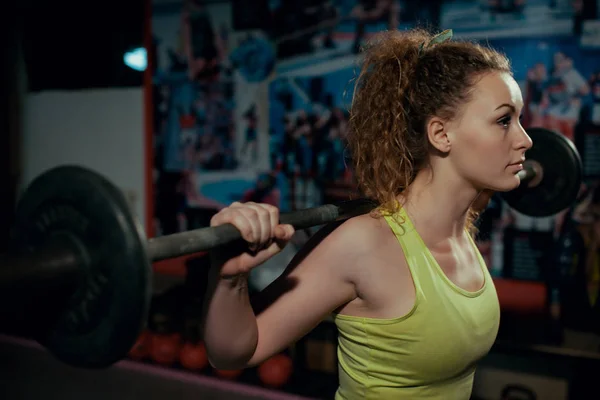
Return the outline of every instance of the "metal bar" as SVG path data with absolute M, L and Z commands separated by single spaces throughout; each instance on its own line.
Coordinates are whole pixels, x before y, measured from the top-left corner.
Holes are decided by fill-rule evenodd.
M 227 224 L 221 226 L 204 228 L 152 238 L 148 242 L 148 255 L 151 261 L 158 261 L 209 250 L 241 239 L 241 234 L 233 225 Z M 291 224 L 297 229 L 304 229 L 367 213 L 376 207 L 375 202 L 365 199 L 360 199 L 334 204 L 330 204 L 288 213 L 281 213 L 280 222 L 284 224 Z
M 537 175 L 537 173 L 534 166 L 533 165 L 525 164 L 523 169 L 516 174 L 520 177 L 521 183 L 525 183 L 530 181 L 534 179 Z
M 56 294 L 64 294 L 74 290 L 76 280 L 83 263 L 74 247 L 63 240 L 56 240 L 31 253 L 25 254 L 4 255 L 0 260 L 0 298 L 9 299 L 12 304 L 27 303 L 35 299 L 43 299 Z

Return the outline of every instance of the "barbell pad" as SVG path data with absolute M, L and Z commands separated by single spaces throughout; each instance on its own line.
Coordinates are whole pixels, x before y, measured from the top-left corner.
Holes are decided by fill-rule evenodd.
M 511 191 L 502 193 L 501 196 L 510 207 L 523 214 L 533 217 L 545 217 L 554 215 L 570 207 L 576 200 L 581 186 L 583 171 L 582 162 L 579 154 L 573 143 L 563 135 L 554 131 L 542 128 L 530 128 L 526 131 L 533 141 L 533 146 L 525 154 L 526 159 L 537 162 L 543 168 L 542 181 L 534 187 L 529 187 L 525 182 L 516 189 Z
M 241 233 L 231 224 L 225 224 L 215 227 L 204 228 L 162 236 L 150 239 L 148 243 L 148 253 L 150 260 L 157 261 L 205 251 L 242 239 Z M 376 207 L 376 203 L 367 199 L 357 199 L 335 204 L 329 204 L 281 214 L 279 223 L 292 225 L 297 229 L 304 229 L 367 213 Z
M 66 234 L 77 243 L 86 262 L 81 264 L 80 279 L 75 283 L 74 290 L 61 309 L 53 309 L 45 303 L 37 304 L 38 310 L 37 315 L 52 315 L 51 319 L 44 321 L 45 326 L 32 333 L 34 338 L 58 359 L 73 366 L 89 368 L 104 368 L 125 357 L 146 324 L 151 296 L 151 267 L 146 252 L 146 240 L 143 230 L 131 212 L 125 198 L 120 190 L 99 174 L 79 166 L 60 166 L 47 171 L 34 180 L 18 202 L 13 233 L 17 252 L 31 252 L 41 248 L 56 234 Z

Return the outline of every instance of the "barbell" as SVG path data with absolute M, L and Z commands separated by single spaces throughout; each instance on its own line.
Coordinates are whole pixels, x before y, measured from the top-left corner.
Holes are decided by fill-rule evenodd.
M 21 328 L 62 362 L 81 368 L 101 368 L 109 366 L 125 357 L 146 324 L 151 298 L 152 262 L 209 250 L 241 239 L 241 234 L 231 225 L 204 228 L 147 239 L 139 222 L 134 216 L 122 192 L 101 175 L 84 167 L 68 165 L 52 168 L 34 179 L 24 192 L 17 205 L 11 239 L 11 252 L 0 261 L 0 309 L 15 318 Z M 548 216 L 568 208 L 576 199 L 582 179 L 582 167 L 579 155 L 572 143 L 558 133 L 537 128 L 528 131 L 535 145 L 528 151 L 524 170 L 518 172 L 522 182 L 518 189 L 503 194 L 504 200 L 517 211 L 532 216 Z M 358 199 L 280 214 L 280 221 L 301 229 L 325 224 L 369 212 L 377 205 L 368 199 Z

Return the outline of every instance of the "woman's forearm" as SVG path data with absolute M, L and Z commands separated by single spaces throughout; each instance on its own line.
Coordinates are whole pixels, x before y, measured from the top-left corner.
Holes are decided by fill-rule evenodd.
M 245 367 L 255 352 L 258 340 L 258 331 L 256 317 L 250 303 L 247 276 L 240 276 L 224 279 L 220 277 L 217 268 L 213 268 L 209 274 L 209 282 L 207 294 L 205 301 L 205 315 L 203 327 L 203 335 L 210 362 L 215 368 L 224 369 L 237 369 Z

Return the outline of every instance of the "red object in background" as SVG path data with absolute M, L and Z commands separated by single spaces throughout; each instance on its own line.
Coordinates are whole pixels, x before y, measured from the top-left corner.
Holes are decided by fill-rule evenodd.
M 196 344 L 188 342 L 186 342 L 181 348 L 179 356 L 180 364 L 185 368 L 191 370 L 201 370 L 208 366 L 209 362 L 208 361 L 206 349 L 202 341 Z
M 151 359 L 158 364 L 165 365 L 173 365 L 178 359 L 181 346 L 181 339 L 179 334 L 154 334 L 151 339 L 152 341 L 150 355 Z
M 238 376 L 242 374 L 243 370 L 223 370 L 215 369 L 214 372 L 218 377 L 226 379 L 234 379 L 238 377 Z
M 499 300 L 501 311 L 517 314 L 528 315 L 539 315 L 546 313 L 548 301 L 546 285 L 542 282 L 524 281 L 509 279 L 495 278 L 494 282 Z
M 145 329 L 140 335 L 131 349 L 128 354 L 128 358 L 135 360 L 140 360 L 146 357 L 150 354 L 152 338 L 152 335 Z
M 191 115 L 181 115 L 180 118 L 180 127 L 183 129 L 189 129 L 194 128 L 195 124 L 196 124 L 196 120 L 195 116 Z
M 261 381 L 267 386 L 275 388 L 278 388 L 284 385 L 288 382 L 293 371 L 293 363 L 291 358 L 284 354 L 278 354 L 263 362 L 258 368 L 258 374 Z
M 199 256 L 200 253 L 197 254 L 187 255 L 175 258 L 158 261 L 153 264 L 154 273 L 159 274 L 170 276 L 185 277 L 187 272 L 186 267 L 186 261 L 191 258 Z

